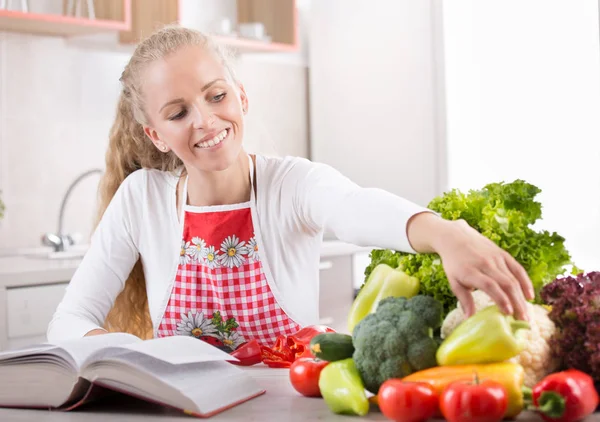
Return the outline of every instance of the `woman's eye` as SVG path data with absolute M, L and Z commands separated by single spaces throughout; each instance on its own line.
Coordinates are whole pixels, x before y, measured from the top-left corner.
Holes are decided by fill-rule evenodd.
M 222 94 L 217 95 L 213 97 L 213 101 L 219 102 L 220 101 L 226 96 L 226 93 L 222 93 Z
M 182 110 L 182 111 L 170 117 L 169 116 L 169 120 L 177 120 L 183 118 L 187 113 L 187 111 L 186 110 Z

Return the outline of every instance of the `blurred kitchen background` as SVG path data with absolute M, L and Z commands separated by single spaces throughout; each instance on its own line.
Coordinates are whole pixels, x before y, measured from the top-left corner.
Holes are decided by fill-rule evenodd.
M 6 205 L 0 223 L 0 350 L 43 339 L 47 324 L 90 238 L 95 209 L 97 187 L 120 87 L 118 79 L 138 39 L 162 24 L 176 22 L 212 33 L 236 52 L 236 68 L 250 99 L 246 145 L 249 151 L 275 155 L 296 155 L 331 164 L 362 186 L 381 187 L 423 205 L 446 190 L 478 188 L 489 182 L 521 178 L 542 188 L 543 218 L 539 226 L 563 235 L 578 266 L 600 270 L 600 45 L 598 0 L 276 0 L 0 0 L 0 200 Z M 322 255 L 322 322 L 341 328 L 354 291 L 361 284 L 369 250 L 327 236 Z M 59 230 L 76 243 L 62 252 L 51 246 Z

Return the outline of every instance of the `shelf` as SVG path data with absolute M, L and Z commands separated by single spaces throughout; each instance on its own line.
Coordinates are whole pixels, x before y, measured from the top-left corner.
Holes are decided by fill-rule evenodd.
M 0 9 L 0 31 L 17 32 L 32 34 L 58 36 L 71 36 L 93 34 L 107 32 L 115 32 L 129 30 L 131 26 L 131 15 L 130 0 L 122 0 L 122 11 L 119 11 L 123 19 L 121 20 L 97 19 L 92 19 L 56 14 L 25 13 L 20 11 Z
M 240 36 L 211 35 L 218 42 L 241 53 L 258 52 L 294 52 L 298 50 L 298 21 L 296 0 L 236 0 L 238 23 L 257 22 L 263 23 L 268 34 L 272 40 L 268 42 Z M 196 27 L 193 16 L 202 16 L 198 11 L 198 5 L 192 0 L 131 0 L 132 13 L 133 17 L 131 29 L 120 33 L 120 42 L 125 45 L 135 45 L 145 36 L 153 32 L 162 25 L 177 22 L 184 26 Z
M 29 13 L 13 10 L 0 9 L 0 32 L 5 31 L 54 36 L 64 36 L 85 39 L 84 35 L 107 34 L 117 34 L 119 49 L 132 50 L 142 37 L 147 36 L 162 25 L 178 22 L 184 26 L 195 27 L 197 22 L 189 18 L 187 13 L 202 17 L 203 10 L 199 9 L 196 0 L 94 0 L 94 6 L 96 19 L 72 16 L 66 13 L 68 0 L 63 0 L 63 13 L 36 13 Z M 215 40 L 239 53 L 264 52 L 298 52 L 298 19 L 295 0 L 235 0 L 238 23 L 262 22 L 272 41 L 265 41 L 239 36 L 212 35 Z M 86 16 L 87 10 L 81 13 Z
M 293 52 L 297 51 L 297 46 L 294 44 L 289 44 L 272 42 L 268 42 L 238 37 L 232 37 L 212 35 L 212 38 L 216 41 L 230 48 L 232 48 L 242 53 L 253 52 Z

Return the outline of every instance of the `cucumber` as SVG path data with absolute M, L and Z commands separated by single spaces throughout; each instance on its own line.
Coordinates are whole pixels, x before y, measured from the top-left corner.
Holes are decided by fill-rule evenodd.
M 315 336 L 310 343 L 310 351 L 316 358 L 331 362 L 346 359 L 353 356 L 354 348 L 351 335 L 336 333 L 323 333 Z

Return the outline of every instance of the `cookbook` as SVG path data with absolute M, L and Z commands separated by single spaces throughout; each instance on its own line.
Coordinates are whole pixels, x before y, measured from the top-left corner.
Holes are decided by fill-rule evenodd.
M 200 417 L 209 417 L 265 393 L 263 389 L 242 369 L 229 362 L 238 359 L 205 342 L 186 336 L 175 336 L 143 340 L 127 333 L 111 333 L 103 335 L 86 337 L 54 344 L 42 344 L 0 353 L 0 407 L 33 408 L 68 411 L 78 407 L 94 398 L 98 391 L 127 394 L 144 400 L 180 410 L 189 415 Z

